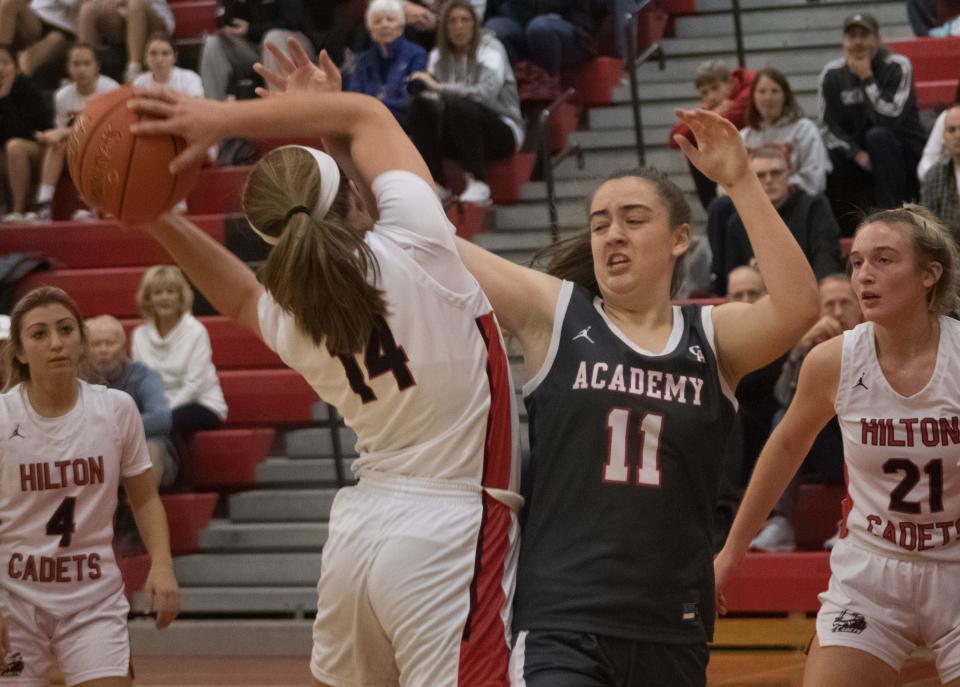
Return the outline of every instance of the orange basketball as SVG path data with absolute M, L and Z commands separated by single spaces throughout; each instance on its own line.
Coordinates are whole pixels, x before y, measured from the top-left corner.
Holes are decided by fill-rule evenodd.
M 184 140 L 173 136 L 133 136 L 129 127 L 142 117 L 127 107 L 127 102 L 132 95 L 131 88 L 124 87 L 91 100 L 74 122 L 68 145 L 68 163 L 70 174 L 81 196 L 88 205 L 116 218 L 131 222 L 147 221 L 155 218 L 185 198 L 197 181 L 201 163 L 172 176 L 168 166 L 172 159 L 186 147 Z

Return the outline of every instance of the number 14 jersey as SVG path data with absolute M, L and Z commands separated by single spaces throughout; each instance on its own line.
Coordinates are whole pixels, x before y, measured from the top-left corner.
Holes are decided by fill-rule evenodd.
M 113 523 L 120 479 L 141 474 L 151 468 L 141 417 L 133 399 L 126 393 L 78 381 L 80 389 L 75 407 L 58 418 L 42 418 L 31 408 L 23 383 L 0 396 L 0 563 L 3 567 L 0 576 L 4 588 L 54 616 L 62 618 L 92 606 L 117 591 L 123 584 L 112 549 Z
M 926 386 L 909 398 L 898 394 L 887 381 L 877 359 L 873 322 L 864 323 L 843 334 L 841 371 L 835 405 L 842 432 L 848 485 L 841 536 L 848 536 L 853 543 L 895 558 L 960 562 L 960 373 L 960 322 L 941 316 L 939 345 L 934 370 Z

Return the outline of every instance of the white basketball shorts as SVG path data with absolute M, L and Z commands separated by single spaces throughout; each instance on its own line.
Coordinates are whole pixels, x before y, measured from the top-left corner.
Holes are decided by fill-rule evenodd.
M 396 685 L 407 687 L 507 687 L 511 612 L 519 531 L 516 516 L 507 506 L 474 487 L 400 477 L 363 475 L 357 486 L 342 489 L 336 496 L 331 515 L 329 537 L 323 551 L 311 668 L 317 680 L 335 687 L 366 687 Z
M 12 593 L 7 595 L 4 611 L 8 626 L 10 647 L 0 666 L 0 684 L 12 687 L 46 687 L 49 682 L 48 675 L 55 657 L 68 687 L 99 678 L 128 676 L 130 668 L 130 647 L 127 620 L 129 605 L 121 589 L 105 600 L 70 616 L 57 618 Z
M 831 577 L 827 591 L 819 595 L 822 605 L 817 617 L 817 635 L 820 645 L 850 647 L 867 652 L 899 671 L 906 658 L 915 647 L 927 647 L 933 652 L 941 681 L 947 683 L 960 676 L 960 563 L 951 563 L 901 560 L 878 554 L 841 540 L 831 554 Z

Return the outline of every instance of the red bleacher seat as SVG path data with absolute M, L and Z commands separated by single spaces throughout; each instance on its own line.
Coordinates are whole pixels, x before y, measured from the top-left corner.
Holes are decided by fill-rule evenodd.
M 218 498 L 217 493 L 184 493 L 160 495 L 165 509 L 170 533 L 171 552 L 175 555 L 194 553 L 198 550 L 198 537 L 201 530 L 206 527 L 213 515 Z
M 129 598 L 133 593 L 142 589 L 148 576 L 151 562 L 148 554 L 133 556 L 118 556 L 117 563 L 124 581 L 124 593 Z
M 66 291 L 77 303 L 82 314 L 86 317 L 102 314 L 111 314 L 118 317 L 134 317 L 139 314 L 135 300 L 135 293 L 144 272 L 145 267 L 118 267 L 114 268 L 82 269 L 67 269 L 33 273 L 19 282 L 15 290 L 15 298 L 18 299 L 28 291 L 34 288 L 45 285 L 58 287 Z
M 612 104 L 612 91 L 619 83 L 624 73 L 624 67 L 623 60 L 617 58 L 600 56 L 591 60 L 563 75 L 564 84 L 574 87 L 578 92 L 583 103 L 589 106 L 600 106 Z
M 217 9 L 217 0 L 192 0 L 171 3 L 170 8 L 175 18 L 175 38 L 195 38 L 207 33 L 214 33 L 217 29 L 216 23 Z
M 210 337 L 214 364 L 219 369 L 281 368 L 284 362 L 251 332 L 227 318 L 220 316 L 204 316 L 198 318 L 206 327 Z M 143 321 L 139 319 L 123 320 L 123 325 L 129 339 L 132 330 Z
M 529 181 L 535 162 L 535 155 L 531 153 L 517 153 L 508 158 L 491 162 L 487 164 L 486 174 L 492 197 L 495 203 L 502 204 L 512 204 L 519 201 L 522 186 Z
M 945 106 L 954 102 L 958 84 L 958 78 L 931 81 L 917 82 L 915 86 L 918 107 L 921 109 L 931 109 L 936 107 Z
M 829 554 L 824 552 L 782 554 L 766 553 L 749 553 L 724 590 L 729 612 L 769 613 L 774 612 L 816 612 L 820 606 L 817 595 L 827 589 L 830 574 L 829 565 Z
M 563 150 L 566 146 L 569 135 L 577 129 L 579 117 L 579 109 L 575 104 L 568 102 L 564 102 L 557 106 L 556 110 L 550 122 L 550 127 L 549 132 L 551 144 L 551 151 L 555 153 Z
M 211 214 L 240 212 L 242 208 L 242 190 L 247 176 L 251 168 L 247 166 L 208 167 L 202 170 L 197 185 L 187 198 L 188 211 L 192 214 Z
M 59 222 L 54 225 L 25 224 L 21 225 L 3 225 L 0 229 L 0 254 L 18 251 L 27 246 L 48 256 L 59 266 L 72 269 L 89 268 L 144 266 L 173 262 L 169 256 L 152 237 L 141 231 L 127 229 L 113 222 Z M 224 243 L 224 220 L 222 215 L 191 216 L 192 221 L 217 241 Z
M 942 80 L 956 79 L 960 69 L 960 37 L 951 37 L 935 38 L 924 37 L 907 40 L 890 42 L 886 45 L 892 52 L 904 55 L 910 59 L 913 66 L 914 83 Z
M 817 551 L 821 550 L 824 541 L 836 534 L 841 515 L 841 502 L 846 492 L 845 487 L 838 485 L 802 484 L 799 489 L 796 508 L 793 518 L 796 541 L 799 549 Z
M 219 380 L 229 409 L 227 421 L 230 426 L 279 424 L 284 425 L 309 423 L 313 421 L 312 407 L 318 400 L 317 395 L 300 374 L 288 369 L 268 370 L 229 370 L 219 372 Z
M 457 235 L 467 240 L 472 240 L 476 235 L 484 230 L 488 207 L 481 205 L 466 203 L 454 203 L 447 206 L 446 211 L 447 217 L 456 228 Z
M 275 434 L 274 429 L 229 429 L 216 431 L 200 432 L 193 436 L 189 449 L 189 459 L 185 465 L 184 473 L 181 477 L 182 482 L 193 487 L 243 487 L 253 485 L 256 479 L 256 467 L 268 456 Z

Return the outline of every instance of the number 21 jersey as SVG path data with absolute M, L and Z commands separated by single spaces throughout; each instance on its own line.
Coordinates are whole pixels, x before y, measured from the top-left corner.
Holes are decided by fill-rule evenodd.
M 120 479 L 141 474 L 151 468 L 141 418 L 133 399 L 127 393 L 81 382 L 76 405 L 66 414 L 56 418 L 42 418 L 31 407 L 23 383 L 0 396 L 0 563 L 3 567 L 0 576 L 4 588 L 54 616 L 63 617 L 92 606 L 117 591 L 123 583 L 112 549 L 113 523 Z
M 895 558 L 960 562 L 960 373 L 960 321 L 941 316 L 939 343 L 934 371 L 924 388 L 907 398 L 892 389 L 882 371 L 877 357 L 873 322 L 863 323 L 843 334 L 842 363 L 835 405 L 842 432 L 848 487 L 841 537 L 849 537 L 849 542 Z

